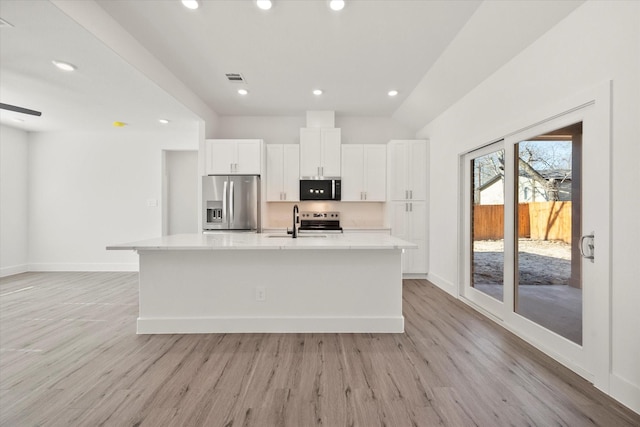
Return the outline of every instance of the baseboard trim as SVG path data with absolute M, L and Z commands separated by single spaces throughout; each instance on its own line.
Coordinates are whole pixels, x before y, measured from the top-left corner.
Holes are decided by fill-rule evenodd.
M 450 282 L 443 278 L 435 274 L 430 272 L 427 276 L 427 280 L 446 292 L 453 296 L 453 297 L 458 298 L 458 294 L 456 285 L 454 283 Z
M 55 263 L 34 263 L 28 265 L 28 271 L 41 272 L 52 271 L 50 272 L 67 271 L 105 272 L 120 271 L 138 272 L 139 268 L 139 263 Z
M 617 375 L 613 373 L 610 376 L 610 395 L 615 399 L 635 412 L 640 414 L 640 387 L 631 383 Z
M 14 275 L 24 273 L 28 271 L 28 267 L 27 264 L 20 264 L 22 265 L 18 265 L 5 267 L 0 268 L 0 277 L 5 277 Z
M 300 317 L 228 317 L 186 318 L 137 318 L 137 334 L 179 334 L 202 333 L 342 333 L 404 333 L 404 317 L 399 317 L 340 317 L 322 318 Z
M 403 273 L 403 279 L 417 279 L 426 280 L 427 278 L 427 274 L 406 273 L 405 273 Z

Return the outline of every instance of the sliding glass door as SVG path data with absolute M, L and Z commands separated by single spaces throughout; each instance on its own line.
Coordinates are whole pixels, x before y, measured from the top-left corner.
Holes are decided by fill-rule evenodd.
M 515 312 L 541 326 L 577 344 L 583 344 L 582 325 L 583 310 L 581 261 L 579 245 L 582 234 L 581 229 L 581 169 L 582 121 L 532 137 L 517 143 L 514 152 L 517 171 L 517 200 L 516 217 L 519 233 L 516 241 Z
M 609 300 L 609 207 L 609 168 L 607 164 L 609 145 L 601 143 L 609 126 L 599 126 L 596 117 L 604 118 L 603 110 L 591 103 L 507 136 L 502 140 L 461 156 L 461 181 L 460 296 L 588 379 L 597 382 L 603 381 L 608 372 Z

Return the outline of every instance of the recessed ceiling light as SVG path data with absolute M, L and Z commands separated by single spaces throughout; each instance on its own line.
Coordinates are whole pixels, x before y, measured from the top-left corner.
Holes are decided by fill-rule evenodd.
M 329 6 L 332 10 L 337 11 L 339 11 L 343 9 L 345 6 L 345 1 L 343 0 L 332 0 L 329 2 Z
M 257 0 L 256 3 L 256 4 L 259 8 L 263 10 L 267 10 L 271 9 L 272 5 L 272 4 L 271 0 Z
M 313 89 L 313 94 L 317 96 L 322 95 L 323 91 L 319 89 L 315 89 L 314 91 Z
M 193 10 L 197 9 L 199 6 L 199 4 L 197 0 L 182 0 L 182 4 L 186 7 Z
M 69 71 L 67 72 L 73 71 L 77 69 L 77 67 L 72 64 L 60 61 L 54 60 L 52 60 L 52 63 L 59 69 L 65 71 Z
M 128 124 L 127 123 L 119 121 L 115 121 L 111 124 L 115 127 L 124 127 Z
M 238 94 L 242 95 L 246 95 L 248 94 L 248 90 L 244 89 L 238 89 Z
M 171 122 L 167 119 L 158 119 L 159 123 L 163 124 L 167 124 Z
M 391 90 L 388 92 L 388 96 L 393 97 L 397 95 L 398 95 L 399 92 L 396 90 Z

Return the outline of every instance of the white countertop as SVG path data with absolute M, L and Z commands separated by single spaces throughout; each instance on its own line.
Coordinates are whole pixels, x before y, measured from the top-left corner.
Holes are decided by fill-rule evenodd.
M 107 246 L 106 250 L 252 250 L 302 250 L 337 249 L 341 250 L 374 249 L 416 249 L 418 245 L 383 233 L 363 233 L 327 234 L 322 237 L 315 235 L 307 235 L 294 239 L 281 233 L 238 233 L 222 232 L 211 234 L 181 234 L 161 237 L 140 241 Z

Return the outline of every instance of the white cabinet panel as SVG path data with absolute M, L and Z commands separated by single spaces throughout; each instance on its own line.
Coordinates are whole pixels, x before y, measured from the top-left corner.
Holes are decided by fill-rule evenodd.
M 392 235 L 409 241 L 418 245 L 418 249 L 406 250 L 403 255 L 403 273 L 422 275 L 428 273 L 428 233 L 427 202 L 428 198 L 427 149 L 427 143 L 423 140 L 405 140 L 401 141 L 391 141 L 388 145 L 388 177 L 390 193 L 389 197 L 392 201 L 388 203 L 389 221 Z
M 267 171 L 266 169 L 267 180 L 266 201 L 299 201 L 299 146 L 292 144 L 267 144 L 266 147 Z
M 427 213 L 426 208 L 426 202 L 422 201 L 390 202 L 390 216 L 391 234 L 396 237 L 409 241 L 418 245 L 418 249 L 406 249 L 403 255 L 403 273 L 418 274 L 427 274 L 427 260 L 426 217 Z
M 205 145 L 206 153 L 206 171 L 207 175 L 222 174 L 249 175 L 261 175 L 261 154 L 262 140 L 207 140 Z
M 266 144 L 266 201 L 278 201 L 282 200 L 282 190 L 284 170 L 283 165 L 283 144 Z
M 386 147 L 383 145 L 365 145 L 363 150 L 364 160 L 364 181 L 365 201 L 371 201 L 382 202 L 386 201 L 386 173 L 387 163 L 386 159 L 387 155 Z
M 362 145 L 348 144 L 342 145 L 342 172 L 341 181 L 342 188 L 341 201 L 359 201 L 363 200 L 363 190 L 364 192 L 363 178 L 364 172 L 363 149 Z
M 239 174 L 250 175 L 256 174 L 257 175 L 261 173 L 261 143 L 258 141 L 239 141 L 237 144 L 237 167 L 235 173 Z
M 302 128 L 300 131 L 300 176 L 317 176 L 340 177 L 341 158 L 341 132 L 339 128 Z
M 283 152 L 283 198 L 288 201 L 299 201 L 299 188 L 300 190 L 299 181 L 300 174 L 299 167 L 300 149 L 299 145 L 289 144 L 285 144 Z
M 321 141 L 322 175 L 329 177 L 341 177 L 341 131 L 337 128 L 332 128 L 330 129 L 321 129 Z
M 390 200 L 426 200 L 427 192 L 427 148 L 426 141 L 422 140 L 411 140 L 407 141 L 391 141 L 388 146 L 390 190 Z
M 382 202 L 386 200 L 386 146 L 382 145 L 369 144 L 365 145 L 357 144 L 344 144 L 342 148 L 342 201 L 373 201 Z
M 206 140 L 206 172 L 208 175 L 215 174 L 227 174 L 232 173 L 236 162 L 236 147 L 233 143 L 211 140 Z

